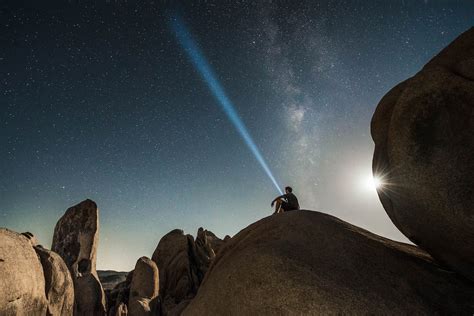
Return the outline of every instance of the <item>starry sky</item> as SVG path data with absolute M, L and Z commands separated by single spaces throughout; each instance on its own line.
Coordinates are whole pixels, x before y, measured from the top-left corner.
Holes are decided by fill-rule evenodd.
M 370 184 L 373 146 L 369 130 L 371 117 L 380 98 L 397 83 L 413 75 L 432 57 L 474 23 L 474 1 L 388 0 L 228 1 L 65 1 L 2 1 L 0 5 L 0 105 L 0 226 L 34 233 L 43 245 L 50 247 L 54 225 L 67 208 L 87 198 L 95 200 L 100 208 L 100 239 L 97 264 L 99 269 L 131 270 L 139 256 L 150 256 L 162 236 L 176 227 L 194 235 L 200 225 L 221 236 L 234 234 L 256 220 L 271 214 L 270 202 L 278 192 L 221 108 L 206 84 L 178 42 L 168 21 L 178 14 L 200 48 L 280 185 L 291 185 L 303 208 L 325 212 L 392 239 L 407 241 L 390 221 Z

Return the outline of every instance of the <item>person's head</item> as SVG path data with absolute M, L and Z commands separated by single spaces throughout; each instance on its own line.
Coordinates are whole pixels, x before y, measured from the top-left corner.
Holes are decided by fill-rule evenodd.
M 292 187 L 288 186 L 286 187 L 285 188 L 285 192 L 288 193 L 292 193 L 293 190 Z

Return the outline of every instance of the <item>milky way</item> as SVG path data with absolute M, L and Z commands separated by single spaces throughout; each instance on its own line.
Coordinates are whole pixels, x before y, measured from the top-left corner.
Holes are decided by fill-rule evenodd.
M 373 147 L 369 131 L 370 119 L 379 100 L 393 86 L 413 75 L 432 57 L 461 33 L 472 26 L 474 7 L 473 1 L 365 1 L 260 1 L 187 1 L 179 5 L 166 1 L 50 1 L 46 4 L 35 1 L 5 1 L 1 3 L 0 50 L 1 91 L 0 134 L 0 224 L 16 231 L 32 231 L 49 248 L 55 223 L 68 207 L 88 197 L 99 203 L 101 224 L 98 269 L 129 270 L 140 255 L 150 256 L 162 235 L 177 227 L 194 234 L 201 225 L 221 236 L 234 234 L 251 223 L 271 213 L 270 204 L 277 191 L 225 115 L 178 43 L 167 22 L 172 14 L 180 14 L 201 48 L 273 173 L 282 185 L 291 185 L 304 208 L 322 211 L 391 238 L 405 240 L 389 220 L 374 191 L 363 185 L 370 176 Z

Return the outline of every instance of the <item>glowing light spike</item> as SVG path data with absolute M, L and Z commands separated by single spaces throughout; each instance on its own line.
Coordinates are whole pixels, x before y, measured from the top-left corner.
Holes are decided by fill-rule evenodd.
M 198 46 L 192 38 L 190 33 L 178 15 L 171 20 L 171 24 L 179 43 L 185 51 L 195 67 L 197 68 L 199 73 L 217 100 L 222 109 L 235 127 L 240 135 L 270 179 L 279 192 L 283 194 L 281 189 L 257 146 L 253 140 L 244 123 L 239 116 L 232 103 L 225 93 L 224 89 L 220 84 L 211 67 L 200 50 Z

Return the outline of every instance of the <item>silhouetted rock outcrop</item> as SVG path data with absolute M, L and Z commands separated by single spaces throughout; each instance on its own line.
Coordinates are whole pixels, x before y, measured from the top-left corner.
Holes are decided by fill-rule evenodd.
M 48 301 L 48 307 L 47 309 L 48 315 L 60 315 L 64 316 L 69 315 L 73 315 L 74 307 L 74 285 L 69 270 L 61 257 L 57 254 L 40 246 L 35 246 L 34 248 L 41 262 L 45 279 L 45 287 L 46 297 Z
M 57 223 L 54 232 L 52 249 L 62 257 L 69 269 L 74 283 L 75 301 L 75 313 L 82 315 L 104 315 L 106 311 L 105 306 L 105 295 L 97 275 L 96 268 L 96 255 L 98 243 L 98 231 L 99 227 L 98 218 L 98 211 L 96 203 L 90 200 L 85 200 L 67 210 Z
M 212 244 L 219 245 L 219 239 L 212 233 L 200 227 L 195 241 L 192 235 L 185 235 L 183 231 L 178 229 L 174 230 L 167 234 L 162 238 L 153 254 L 152 259 L 157 265 L 160 273 L 160 294 L 162 306 L 162 310 L 164 314 L 173 314 L 177 312 L 172 310 L 181 303 L 180 309 L 194 297 L 207 270 L 215 255 Z
M 439 261 L 474 281 L 474 102 L 474 27 L 459 37 L 428 63 L 418 74 L 396 86 L 381 100 L 373 117 L 371 131 L 375 146 L 373 165 L 374 173 L 382 176 L 385 183 L 378 191 L 381 202 L 391 219 L 404 235 L 429 253 Z
M 43 269 L 37 255 L 30 242 L 29 238 L 21 234 L 0 227 L 0 315 L 45 315 L 48 305 L 47 299 L 45 293 L 45 281 Z
M 294 211 L 267 217 L 247 227 L 226 243 L 214 260 L 196 296 L 184 311 L 184 315 L 267 315 L 286 314 L 290 315 L 349 314 L 401 315 L 412 314 L 454 314 L 471 313 L 474 308 L 474 284 L 456 274 L 441 269 L 428 254 L 416 247 L 383 238 L 331 216 L 312 211 Z
M 132 315 L 140 316 L 144 315 L 157 315 L 159 307 L 158 295 L 159 293 L 159 273 L 155 262 L 146 257 L 141 257 L 137 262 L 134 270 L 130 287 L 130 295 L 128 303 L 128 312 Z
M 230 236 L 226 235 L 223 240 L 219 238 L 213 233 L 211 231 L 205 230 L 206 237 L 207 241 L 215 254 L 217 254 L 221 248 L 228 239 L 230 239 Z

